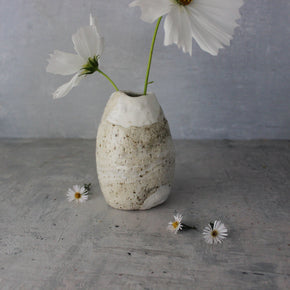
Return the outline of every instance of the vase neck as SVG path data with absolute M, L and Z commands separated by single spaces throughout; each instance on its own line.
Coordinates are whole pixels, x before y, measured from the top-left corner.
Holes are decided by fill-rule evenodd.
M 156 97 L 152 92 L 146 95 L 140 95 L 137 97 L 130 97 L 127 92 L 119 91 L 113 93 L 110 98 L 106 107 L 105 111 L 103 115 L 103 119 L 113 124 L 123 126 L 121 127 L 127 128 L 132 126 L 136 127 L 140 127 L 152 124 L 158 122 L 159 117 L 161 108 Z

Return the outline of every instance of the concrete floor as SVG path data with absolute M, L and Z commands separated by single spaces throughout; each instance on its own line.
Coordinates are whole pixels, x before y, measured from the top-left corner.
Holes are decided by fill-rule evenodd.
M 176 141 L 176 177 L 171 196 L 165 204 L 148 211 L 118 211 L 106 205 L 98 185 L 95 167 L 95 140 L 5 140 L 1 139 L 0 147 L 0 289 L 179 289 L 290 289 L 290 229 L 289 225 L 290 199 L 290 141 Z M 206 245 L 201 234 L 204 225 L 216 219 L 221 219 L 229 229 L 229 236 L 223 244 L 215 246 Z M 71 185 L 92 182 L 93 186 L 89 201 L 79 206 L 73 205 L 66 200 L 66 191 Z M 198 231 L 179 232 L 176 236 L 166 230 L 167 224 L 177 212 L 184 214 L 184 221 L 198 227 Z

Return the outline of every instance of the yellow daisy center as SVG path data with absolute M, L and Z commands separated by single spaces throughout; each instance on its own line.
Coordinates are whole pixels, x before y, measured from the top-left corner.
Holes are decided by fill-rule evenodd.
M 175 229 L 179 226 L 179 222 L 177 221 L 176 221 L 172 223 L 173 228 Z
M 75 195 L 75 199 L 80 199 L 82 195 L 80 194 L 82 193 L 76 192 Z
M 183 6 L 185 6 L 189 5 L 192 1 L 193 0 L 176 0 L 177 3 Z
M 212 237 L 217 237 L 218 235 L 218 231 L 217 230 L 213 230 L 211 233 Z

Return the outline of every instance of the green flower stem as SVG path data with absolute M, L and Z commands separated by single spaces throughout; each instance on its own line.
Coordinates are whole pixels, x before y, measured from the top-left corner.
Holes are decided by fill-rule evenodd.
M 147 93 L 147 91 L 149 76 L 150 70 L 152 58 L 154 46 L 156 37 L 160 22 L 161 22 L 162 16 L 158 19 L 155 29 L 154 34 L 152 40 L 150 52 L 149 57 L 147 68 L 146 76 L 145 80 L 144 91 L 144 95 L 148 94 Z
M 111 79 L 111 78 L 98 68 L 97 71 L 109 80 L 110 83 L 112 84 L 116 91 L 119 91 L 118 87 L 116 85 Z

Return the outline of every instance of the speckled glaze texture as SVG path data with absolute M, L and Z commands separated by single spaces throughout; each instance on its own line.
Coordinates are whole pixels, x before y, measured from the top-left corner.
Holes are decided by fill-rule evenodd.
M 126 210 L 143 210 L 152 208 L 162 203 L 168 198 L 174 177 L 175 153 L 168 123 L 158 102 L 154 94 L 148 94 L 147 96 L 131 97 L 122 92 L 114 92 L 107 103 L 98 131 L 96 146 L 96 156 L 98 177 L 102 192 L 108 204 L 114 208 Z

